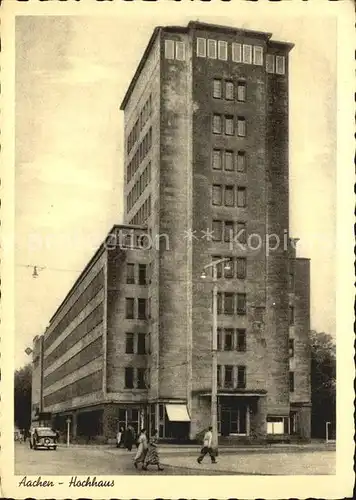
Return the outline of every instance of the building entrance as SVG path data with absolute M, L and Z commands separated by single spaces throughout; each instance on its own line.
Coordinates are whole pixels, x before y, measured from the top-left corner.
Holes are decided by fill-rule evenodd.
M 220 403 L 218 413 L 218 423 L 219 433 L 221 436 L 238 435 L 249 435 L 249 411 L 248 404 L 243 402 L 234 402 L 224 402 Z

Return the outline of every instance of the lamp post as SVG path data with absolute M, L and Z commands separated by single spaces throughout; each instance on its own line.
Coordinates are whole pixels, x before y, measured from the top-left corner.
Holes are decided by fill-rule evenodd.
M 224 270 L 230 270 L 230 258 L 223 258 L 214 261 L 204 266 L 201 278 L 205 279 L 206 275 L 205 270 L 212 268 L 213 288 L 213 295 L 212 314 L 213 318 L 212 333 L 212 379 L 211 402 L 211 416 L 212 438 L 212 447 L 216 448 L 218 444 L 218 420 L 217 416 L 218 404 L 218 391 L 217 368 L 218 365 L 217 360 L 217 286 L 217 266 L 225 262 Z

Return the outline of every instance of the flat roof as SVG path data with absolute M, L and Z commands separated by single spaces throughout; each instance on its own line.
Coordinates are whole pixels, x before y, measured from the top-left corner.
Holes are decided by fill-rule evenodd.
M 174 32 L 181 32 L 185 33 L 194 29 L 198 29 L 223 32 L 231 34 L 235 34 L 240 33 L 254 37 L 265 38 L 268 43 L 291 50 L 295 45 L 291 43 L 271 40 L 272 33 L 252 30 L 248 29 L 208 23 L 197 21 L 190 21 L 187 26 L 176 26 L 172 25 L 168 26 L 159 26 L 155 27 L 131 81 L 122 101 L 119 109 L 124 110 L 132 93 L 141 72 L 145 64 L 152 47 L 158 35 L 161 31 Z

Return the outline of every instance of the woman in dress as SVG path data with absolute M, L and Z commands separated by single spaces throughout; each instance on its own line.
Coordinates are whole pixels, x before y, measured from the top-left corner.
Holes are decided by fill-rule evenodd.
M 122 427 L 120 427 L 116 437 L 116 446 L 118 449 L 121 445 L 124 446 L 124 428 Z
M 148 449 L 142 468 L 143 470 L 147 470 L 148 465 L 157 465 L 158 470 L 163 470 L 163 467 L 160 466 L 159 456 L 157 447 L 158 437 L 158 432 L 159 431 L 155 430 L 152 435 L 149 442 Z
M 146 429 L 143 428 L 140 433 L 139 437 L 138 438 L 138 445 L 137 452 L 134 459 L 134 464 L 135 468 L 138 468 L 138 463 L 143 463 L 146 455 L 148 446 L 147 442 Z

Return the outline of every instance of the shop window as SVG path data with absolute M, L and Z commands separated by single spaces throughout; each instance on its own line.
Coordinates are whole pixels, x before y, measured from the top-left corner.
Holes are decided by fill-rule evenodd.
M 287 417 L 274 417 L 271 416 L 267 417 L 267 434 L 277 435 L 281 435 L 285 433 L 285 421 L 288 420 Z

